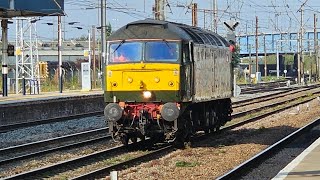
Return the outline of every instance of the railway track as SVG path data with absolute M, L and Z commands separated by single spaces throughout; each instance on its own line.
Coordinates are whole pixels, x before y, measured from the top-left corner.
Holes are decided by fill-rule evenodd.
M 102 177 L 110 174 L 111 170 L 120 170 L 124 168 L 122 167 L 129 167 L 133 165 L 131 164 L 136 164 L 141 161 L 140 158 L 142 158 L 143 157 L 139 157 L 139 159 L 132 159 L 130 161 L 122 162 L 118 164 L 104 168 L 85 174 L 71 179 L 78 179 L 76 180 L 85 179 L 91 179 L 100 178 Z M 280 112 L 300 104 L 305 103 L 315 98 L 311 98 L 288 106 L 286 107 L 280 108 L 271 112 L 257 116 L 235 124 L 227 126 L 221 129 L 218 133 L 222 133 L 241 126 L 248 123 L 255 121 L 275 113 Z M 170 151 L 174 150 L 172 146 L 168 146 L 166 150 L 166 151 Z M 156 156 L 158 152 L 156 151 L 152 153 L 152 156 Z M 201 137 L 196 137 L 196 139 L 201 140 L 202 137 L 203 139 L 203 136 L 199 136 Z M 163 153 L 162 151 L 159 152 Z
M 53 118 L 45 120 L 40 120 L 29 122 L 20 123 L 5 125 L 0 126 L 0 133 L 4 133 L 10 131 L 22 128 L 24 128 L 38 125 L 47 124 L 58 122 L 66 121 L 69 120 L 83 118 L 87 117 L 103 115 L 103 112 L 92 112 L 94 113 L 89 113 L 77 115 L 65 117 L 59 118 Z
M 52 171 L 59 169 L 70 169 L 71 165 L 74 168 L 88 164 L 88 161 L 93 160 L 97 158 L 101 160 L 126 153 L 126 148 L 119 146 L 114 148 L 101 151 L 81 157 L 61 162 L 48 166 L 30 171 L 19 174 L 9 177 L 4 179 L 22 179 L 30 177 L 35 178 L 41 178 L 45 174 L 52 174 Z M 170 145 L 155 150 L 137 157 L 131 159 L 127 161 L 123 161 L 119 163 L 114 164 L 101 169 L 96 170 L 88 173 L 84 173 L 84 174 L 80 176 L 74 177 L 74 179 L 89 179 L 102 177 L 109 174 L 111 170 L 117 169 L 115 170 L 123 169 L 123 167 L 128 167 L 141 162 L 151 160 L 149 159 L 158 155 L 156 154 L 162 154 L 168 152 L 173 151 L 173 147 Z M 270 115 L 307 102 L 312 100 L 316 97 L 310 96 L 302 100 L 301 99 L 297 102 L 292 102 L 289 105 L 275 109 L 266 113 L 260 114 L 253 117 L 232 125 L 223 128 L 220 132 L 228 131 L 229 130 L 260 119 Z
M 57 151 L 60 151 L 68 149 L 87 145 L 102 141 L 111 140 L 111 136 L 108 134 L 108 128 L 99 128 L 101 129 L 96 129 L 78 133 L 58 137 L 30 143 L 14 146 L 6 148 L 0 149 L 0 154 L 4 155 L 5 154 L 7 158 L 3 159 L 0 159 L 0 165 L 2 165 L 16 161 L 22 160 L 24 159 L 31 158 L 46 154 Z M 77 142 L 72 142 L 66 145 L 64 142 L 72 141 L 77 138 Z M 20 155 L 9 156 L 8 155 L 13 152 Z M 32 148 L 32 152 L 26 154 L 25 151 L 29 150 L 29 152 Z M 41 148 L 42 147 L 48 147 L 48 146 L 52 148 L 41 149 Z M 41 150 L 34 151 L 34 149 L 39 149 Z M 78 140 L 86 138 L 85 140 Z M 88 137 L 94 137 L 92 138 L 87 138 Z
M 297 100 L 301 98 L 305 98 L 311 95 L 309 94 L 306 94 L 296 97 L 288 99 L 274 103 L 269 104 L 264 106 L 255 108 L 253 109 L 249 109 L 249 110 L 236 113 L 233 113 L 232 115 L 232 119 L 238 118 L 242 116 L 243 116 L 256 112 L 262 111 L 262 110 L 267 108 L 271 108 L 288 103 L 288 102 Z M 315 94 L 319 94 L 320 92 L 320 90 L 317 91 L 312 93 Z
M 249 85 L 244 85 L 240 86 L 243 94 L 251 94 L 255 93 L 260 92 L 272 91 L 277 90 L 282 87 L 282 88 L 286 86 L 287 81 L 275 81 L 277 82 L 261 83 L 254 85 L 247 86 Z
M 1 165 L 13 162 L 46 154 L 57 151 L 61 151 L 67 149 L 74 148 L 91 144 L 101 141 L 105 141 L 111 139 L 110 135 L 106 135 L 106 132 L 108 132 L 108 128 L 100 128 L 102 129 L 97 129 L 83 132 L 69 135 L 45 140 L 41 141 L 14 146 L 6 148 L 0 149 L 0 154 L 5 154 L 8 156 L 12 152 L 16 152 L 14 153 L 19 155 L 17 155 L 4 159 L 0 158 L 0 165 Z M 285 103 L 293 99 L 289 99 L 289 100 L 271 104 L 267 106 L 265 106 L 258 108 L 252 109 L 238 113 L 233 114 L 232 117 L 233 118 L 244 116 L 253 112 L 257 112 L 262 110 L 268 108 L 274 107 Z M 66 142 L 73 139 L 77 139 L 77 142 L 71 142 L 73 143 L 58 145 L 62 142 Z M 34 149 L 39 149 L 39 147 L 50 147 L 53 143 L 55 146 L 51 148 L 43 149 L 35 152 Z M 287 95 L 300 92 L 305 90 L 309 90 L 312 88 L 302 89 L 297 91 L 286 94 Z M 100 136 L 80 141 L 78 140 L 85 137 L 92 137 L 100 134 Z M 26 150 L 33 150 L 31 153 L 26 153 Z M 254 100 L 261 99 L 259 98 L 254 98 Z M 255 100 L 255 102 L 249 101 L 252 103 L 257 103 Z M 241 104 L 242 105 L 246 105 L 249 103 Z M 260 100 L 265 102 L 265 99 Z M 19 153 L 19 152 L 23 152 L 23 154 Z M 282 97 L 286 95 L 281 95 Z M 267 98 L 272 99 L 272 97 Z M 240 105 L 236 106 L 239 107 Z M 296 98 L 302 98 L 298 97 Z
M 29 122 L 19 123 L 6 125 L 0 126 L 0 133 L 4 133 L 10 131 L 22 128 L 24 128 L 39 125 L 65 121 L 69 120 L 82 118 L 94 116 L 103 116 L 103 111 L 99 112 L 96 112 L 78 115 L 65 117 L 61 118 L 53 118 L 45 120 L 41 120 Z M 274 94 L 280 94 L 286 92 L 287 92 L 298 89 L 298 87 L 292 87 L 294 88 L 278 89 L 277 90 L 282 91 Z M 249 100 L 245 100 L 233 103 L 234 105 L 248 101 L 252 101 L 260 98 L 253 98 Z M 262 92 L 258 89 L 256 89 L 255 92 Z M 312 87 L 316 87 L 314 86 L 309 86 Z M 267 95 L 265 96 L 269 96 L 271 95 Z M 274 82 L 277 83 L 279 82 Z M 265 91 L 267 90 L 262 90 Z
M 307 133 L 313 128 L 320 125 L 320 119 L 317 119 L 312 122 L 299 129 L 287 136 L 272 145 L 263 151 L 248 160 L 244 162 L 238 166 L 217 179 L 221 180 L 228 179 L 238 179 L 243 175 L 249 172 L 252 168 L 256 167 L 262 162 L 273 157 L 275 154 L 284 148 L 293 141 L 297 138 Z
M 280 92 L 275 93 L 261 96 L 244 100 L 235 102 L 232 103 L 232 107 L 235 108 L 236 108 L 249 105 L 256 103 L 257 103 L 270 100 L 277 98 L 279 98 L 283 97 L 297 93 L 304 91 L 305 91 L 317 88 L 318 87 L 307 87 L 305 88 L 294 88 L 289 90 L 285 90 Z
M 279 80 L 279 81 L 263 82 L 262 82 L 255 84 L 241 84 L 238 86 L 243 87 L 250 87 L 248 88 L 252 87 L 250 88 L 259 87 L 274 86 L 281 86 L 281 84 L 286 84 L 288 80 Z

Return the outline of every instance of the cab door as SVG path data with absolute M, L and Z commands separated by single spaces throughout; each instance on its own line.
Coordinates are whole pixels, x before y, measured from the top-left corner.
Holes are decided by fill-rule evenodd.
M 190 42 L 184 42 L 182 46 L 182 66 L 181 71 L 182 69 L 181 76 L 181 80 L 183 83 L 183 91 L 182 93 L 184 102 L 192 101 L 192 98 L 194 94 L 194 73 L 193 56 L 193 52 L 192 47 L 193 49 L 193 44 Z

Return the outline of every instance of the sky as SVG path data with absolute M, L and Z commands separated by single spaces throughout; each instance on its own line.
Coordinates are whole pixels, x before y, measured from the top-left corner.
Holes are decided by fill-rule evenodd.
M 241 24 L 236 29 L 236 34 L 249 34 L 255 32 L 255 25 L 256 17 L 258 17 L 258 32 L 295 32 L 299 29 L 301 21 L 301 14 L 299 10 L 303 7 L 303 25 L 307 31 L 313 29 L 313 14 L 319 15 L 320 7 L 319 0 L 235 0 L 217 0 L 218 16 L 218 33 L 223 35 L 226 33 L 226 29 L 222 22 L 237 21 Z M 87 35 L 92 26 L 100 26 L 100 4 L 101 0 L 65 0 L 65 10 L 66 16 L 62 18 L 63 22 L 63 37 L 66 39 L 74 38 Z M 107 21 L 112 25 L 113 31 L 130 22 L 147 18 L 153 18 L 152 7 L 155 0 L 107 0 Z M 212 27 L 212 11 L 204 13 L 203 9 L 212 10 L 212 4 L 214 0 L 167 0 L 166 15 L 166 20 L 176 22 L 183 23 L 191 25 L 191 14 L 190 3 L 198 3 L 198 22 L 199 26 L 209 29 Z M 46 41 L 50 41 L 57 38 L 57 17 L 37 17 L 40 19 L 37 23 L 37 34 L 40 40 Z M 15 40 L 15 24 L 9 25 L 9 39 Z M 68 25 L 72 22 L 78 22 L 73 25 Z M 50 26 L 46 23 L 54 23 Z M 97 36 L 100 34 L 97 31 Z

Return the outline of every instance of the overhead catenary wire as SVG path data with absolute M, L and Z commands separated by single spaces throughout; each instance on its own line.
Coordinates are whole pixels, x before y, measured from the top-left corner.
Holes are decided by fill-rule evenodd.
M 272 32 L 287 32 L 295 31 L 299 26 L 299 22 L 298 13 L 296 13 L 300 6 L 305 0 L 296 1 L 292 0 L 268 0 L 264 1 L 244 0 L 217 0 L 219 4 L 218 15 L 219 13 L 218 22 L 220 31 L 224 33 L 225 31 L 221 25 L 223 22 L 231 19 L 240 22 L 240 27 L 236 30 L 239 32 L 246 32 L 246 27 L 250 32 L 254 32 L 252 20 L 253 20 L 255 15 L 259 16 L 259 26 L 261 31 Z M 121 0 L 107 0 L 107 6 L 111 17 L 115 15 L 119 16 L 118 21 L 111 22 L 113 27 L 120 27 L 125 23 L 121 17 L 125 16 L 130 21 L 148 18 L 152 18 L 152 6 L 154 2 L 153 0 L 137 0 L 133 1 Z M 191 24 L 191 12 L 189 9 L 191 2 L 198 2 L 199 9 L 203 9 L 207 8 L 205 4 L 213 2 L 211 0 L 165 0 L 167 12 L 167 20 L 170 21 L 182 23 Z M 89 9 L 97 9 L 100 5 L 98 0 L 65 0 L 65 11 L 70 14 L 73 14 L 80 11 L 91 14 L 97 12 Z M 305 3 L 305 20 L 303 24 L 305 28 L 311 29 L 312 27 L 310 13 L 318 13 L 318 6 L 314 6 L 314 0 L 310 0 Z M 199 26 L 210 27 L 211 23 L 209 15 L 212 12 L 208 11 L 206 13 L 199 13 Z M 86 27 L 87 22 L 92 22 L 88 27 L 94 25 L 99 26 L 98 20 L 85 22 L 79 17 L 71 17 L 67 16 L 65 19 L 65 24 L 72 21 L 80 21 L 82 26 Z M 50 22 L 57 23 L 48 18 L 41 18 L 43 22 Z M 278 18 L 278 23 L 276 22 L 275 18 Z M 261 14 L 265 15 L 263 18 Z M 111 20 L 116 18 L 110 18 Z

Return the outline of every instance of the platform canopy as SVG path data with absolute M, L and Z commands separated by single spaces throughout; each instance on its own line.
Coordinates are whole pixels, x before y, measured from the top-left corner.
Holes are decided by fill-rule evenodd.
M 0 3 L 0 10 L 9 9 L 9 1 L 5 0 L 1 0 Z
M 6 18 L 17 17 L 39 16 L 53 16 L 64 15 L 64 0 L 0 0 L 0 17 Z

